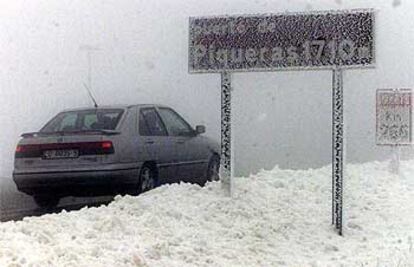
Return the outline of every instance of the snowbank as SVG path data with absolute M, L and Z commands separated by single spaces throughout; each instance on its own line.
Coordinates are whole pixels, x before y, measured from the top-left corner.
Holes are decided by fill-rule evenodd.
M 195 185 L 185 184 L 166 185 L 138 197 L 118 197 L 109 205 L 96 208 L 86 208 L 78 211 L 28 218 L 18 222 L 0 223 L 0 266 L 98 266 L 226 266 L 414 266 L 414 161 L 404 163 L 401 178 L 387 173 L 387 164 L 377 162 L 360 165 L 348 165 L 344 200 L 346 204 L 344 237 L 337 236 L 331 226 L 331 168 L 297 171 L 276 169 L 261 172 L 248 178 L 238 178 L 235 183 L 235 194 L 232 200 L 223 196 L 219 183 L 211 183 L 203 188 Z

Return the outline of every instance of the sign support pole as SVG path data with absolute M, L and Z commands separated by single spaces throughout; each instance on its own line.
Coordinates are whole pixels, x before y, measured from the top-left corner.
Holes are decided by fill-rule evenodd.
M 231 137 L 231 79 L 231 73 L 225 71 L 221 73 L 221 139 L 220 176 L 222 187 L 227 195 L 231 197 L 232 191 L 233 176 L 232 167 L 232 154 L 231 150 L 232 146 Z
M 336 66 L 333 71 L 332 81 L 333 83 L 332 106 L 332 179 L 332 222 L 340 235 L 342 235 L 343 195 L 343 187 L 344 161 L 344 145 L 345 141 L 344 112 L 344 98 L 343 87 L 342 70 Z
M 392 174 L 394 174 L 399 175 L 400 173 L 400 152 L 400 146 L 396 145 L 393 145 L 392 148 L 392 158 L 390 162 L 390 170 Z

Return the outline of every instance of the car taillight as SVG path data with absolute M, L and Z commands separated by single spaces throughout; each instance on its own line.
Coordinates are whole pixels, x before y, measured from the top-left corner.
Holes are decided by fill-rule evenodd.
M 16 148 L 15 152 L 15 156 L 16 158 L 29 157 L 36 157 L 40 155 L 40 149 L 39 145 L 17 145 Z
M 96 155 L 109 154 L 113 154 L 114 152 L 114 147 L 112 142 L 110 141 L 102 141 L 98 142 L 92 142 L 78 143 L 79 151 L 80 155 Z
M 113 147 L 113 145 L 111 141 L 104 141 L 101 143 L 101 147 L 104 149 L 112 149 Z
M 110 154 L 114 153 L 114 149 L 113 144 L 111 141 L 102 141 L 100 145 L 101 145 L 101 147 L 103 154 Z
M 15 153 L 19 153 L 23 151 L 23 147 L 21 145 L 17 145 L 16 148 Z

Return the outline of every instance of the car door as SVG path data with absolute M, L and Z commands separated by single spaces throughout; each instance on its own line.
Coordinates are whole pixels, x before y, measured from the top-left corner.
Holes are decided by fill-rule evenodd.
M 138 112 L 138 129 L 142 144 L 147 153 L 148 158 L 143 161 L 152 161 L 156 162 L 158 169 L 158 178 L 160 183 L 167 183 L 174 182 L 177 173 L 178 163 L 176 152 L 175 143 L 170 141 L 167 131 L 156 110 L 154 107 L 141 107 Z
M 184 119 L 173 110 L 171 108 L 159 107 L 158 111 L 172 141 L 176 143 L 175 149 L 179 160 L 178 175 L 181 180 L 188 182 L 197 182 L 202 183 L 207 165 L 208 161 L 208 148 L 202 140 L 202 137 L 198 135 Z

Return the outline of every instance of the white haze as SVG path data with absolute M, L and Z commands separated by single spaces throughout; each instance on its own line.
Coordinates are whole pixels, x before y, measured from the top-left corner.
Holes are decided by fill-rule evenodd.
M 83 106 L 91 106 L 91 102 L 82 84 L 87 81 L 87 54 L 81 47 L 92 46 L 100 49 L 92 53 L 92 86 L 99 104 L 163 103 L 172 106 L 193 124 L 206 124 L 208 136 L 220 140 L 220 77 L 216 74 L 188 74 L 187 64 L 188 48 L 188 17 L 220 14 L 269 13 L 373 7 L 377 9 L 376 31 L 377 68 L 373 69 L 344 71 L 344 81 L 347 128 L 347 157 L 349 161 L 358 162 L 386 158 L 389 150 L 375 147 L 375 89 L 380 88 L 412 87 L 414 82 L 412 71 L 414 64 L 414 3 L 410 1 L 367 1 L 327 0 L 323 1 L 217 0 L 202 1 L 196 0 L 111 1 L 83 0 L 48 1 L 44 0 L 10 1 L 2 0 L 0 4 L 0 115 L 0 176 L 11 177 L 14 148 L 21 133 L 38 130 L 49 118 L 62 109 Z M 277 164 L 283 167 L 298 168 L 316 167 L 329 163 L 331 150 L 331 73 L 327 71 L 309 71 L 305 72 L 247 73 L 233 75 L 234 144 L 236 173 L 245 174 L 263 168 L 270 168 Z

